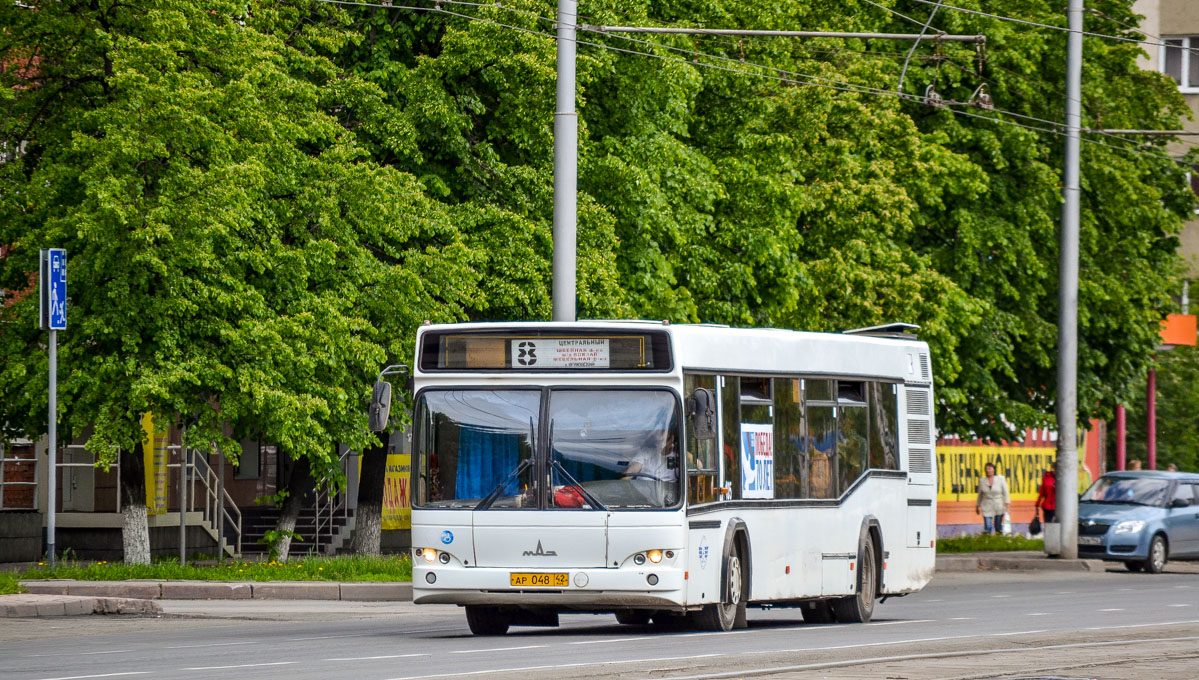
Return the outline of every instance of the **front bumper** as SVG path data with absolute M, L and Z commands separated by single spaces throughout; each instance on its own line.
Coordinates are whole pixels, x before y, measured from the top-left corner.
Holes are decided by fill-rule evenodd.
M 1110 529 L 1107 533 L 1100 536 L 1079 536 L 1078 552 L 1080 557 L 1118 561 L 1147 559 L 1148 555 L 1150 532 L 1143 530 L 1139 532 L 1115 534 Z
M 615 568 L 593 568 L 544 570 L 466 567 L 453 564 L 431 566 L 413 565 L 413 603 L 418 604 L 453 604 L 512 605 L 534 607 L 553 607 L 580 611 L 643 607 L 678 608 L 685 604 L 685 573 L 682 569 L 661 565 Z M 569 573 L 569 585 L 565 587 L 513 587 L 510 582 L 511 572 Z

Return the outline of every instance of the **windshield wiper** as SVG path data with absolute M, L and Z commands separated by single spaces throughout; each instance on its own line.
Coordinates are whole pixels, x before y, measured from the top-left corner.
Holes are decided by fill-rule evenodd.
M 519 463 L 517 467 L 498 484 L 475 508 L 475 510 L 486 510 L 497 500 L 507 485 L 513 478 L 518 476 L 522 471 L 531 465 L 533 458 L 527 458 Z
M 553 454 L 551 450 L 551 464 L 556 469 L 577 489 L 589 505 L 594 509 L 607 511 L 607 507 L 599 501 L 579 482 L 572 476 L 558 460 L 552 458 Z
M 554 421 L 551 419 L 549 426 L 549 437 L 550 447 L 549 456 L 551 464 L 557 470 L 576 488 L 591 507 L 600 510 L 607 511 L 606 506 L 600 502 L 579 482 L 575 479 L 555 457 L 553 449 L 553 443 Z

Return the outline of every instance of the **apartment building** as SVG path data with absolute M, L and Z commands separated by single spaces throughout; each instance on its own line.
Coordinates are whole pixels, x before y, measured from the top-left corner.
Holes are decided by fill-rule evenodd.
M 1148 38 L 1144 47 L 1146 55 L 1142 61 L 1143 68 L 1165 73 L 1176 80 L 1195 118 L 1184 122 L 1183 130 L 1197 133 L 1193 136 L 1184 136 L 1171 146 L 1171 152 L 1180 156 L 1199 142 L 1199 0 L 1136 0 L 1133 10 L 1144 17 L 1141 26 Z M 1199 213 L 1189 222 L 1181 237 L 1181 254 L 1189 262 L 1191 279 L 1199 278 Z M 1191 174 L 1192 189 L 1199 195 L 1199 171 Z

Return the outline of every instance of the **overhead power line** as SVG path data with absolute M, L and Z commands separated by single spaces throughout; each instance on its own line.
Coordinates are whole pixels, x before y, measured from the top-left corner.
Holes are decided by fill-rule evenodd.
M 721 29 L 670 27 L 600 26 L 583 24 L 578 26 L 579 30 L 602 33 L 680 34 L 685 35 L 706 35 L 760 37 L 834 38 L 849 39 L 911 40 L 917 42 L 926 37 L 922 34 L 878 33 L 866 32 L 794 31 L 786 30 Z M 935 41 L 985 44 L 986 40 L 985 35 L 963 35 L 938 33 L 930 37 Z
M 686 55 L 691 58 L 674 57 L 575 38 L 577 44 L 620 53 L 645 57 L 740 75 L 761 78 L 787 84 L 809 86 L 849 93 L 885 96 L 915 103 L 926 103 L 924 97 L 840 81 L 825 77 L 786 70 L 720 55 L 714 55 L 614 33 L 604 35 L 646 46 Z M 465 2 L 461 0 L 423 0 L 436 4 L 432 6 L 388 5 L 347 0 L 314 0 L 321 3 L 382 9 L 415 11 L 441 14 L 555 40 L 555 35 L 541 31 L 446 9 L 443 5 L 459 5 L 514 12 L 536 19 L 553 23 L 552 19 L 505 6 Z M 995 108 L 989 112 L 1043 123 L 1053 127 L 1041 127 L 965 110 L 970 102 L 943 102 L 943 110 L 956 116 L 979 119 L 1003 125 L 1059 136 L 1066 134 L 1059 123 Z M 1135 155 L 1168 160 L 1174 160 L 1159 154 L 1084 138 L 1083 143 Z M 698 61 L 702 58 L 733 63 L 736 67 Z M 1101 134 L 1126 143 L 1132 140 L 1096 130 L 1095 134 Z M 747 67 L 773 73 L 763 73 L 746 70 Z

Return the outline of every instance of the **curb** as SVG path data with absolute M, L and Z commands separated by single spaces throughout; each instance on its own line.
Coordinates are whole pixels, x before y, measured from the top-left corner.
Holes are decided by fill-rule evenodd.
M 0 618 L 15 618 L 61 616 L 74 616 L 98 614 L 109 615 L 130 615 L 153 616 L 161 615 L 162 611 L 159 604 L 150 600 L 118 597 L 98 597 L 57 595 L 18 594 L 0 596 Z
M 20 584 L 33 595 L 84 596 L 154 600 L 162 599 L 177 600 L 323 600 L 370 601 L 412 601 L 412 583 L 380 582 L 220 582 L 198 581 L 120 581 L 30 580 Z
M 1045 557 L 1040 558 L 977 556 L 937 556 L 936 561 L 936 572 L 969 572 L 983 570 L 1057 571 L 1070 571 L 1103 572 L 1107 569 L 1104 561 L 1092 559 L 1056 559 Z

